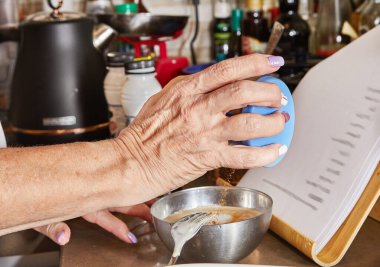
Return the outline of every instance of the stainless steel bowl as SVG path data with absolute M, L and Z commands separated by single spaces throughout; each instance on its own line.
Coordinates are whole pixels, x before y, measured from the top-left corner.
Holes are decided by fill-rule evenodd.
M 139 37 L 143 36 L 156 37 L 170 37 L 175 35 L 182 31 L 185 27 L 188 20 L 188 16 L 178 16 L 160 15 L 156 15 L 149 13 L 139 13 L 135 14 L 101 14 L 95 16 L 97 22 L 107 24 L 113 28 L 117 31 L 119 35 L 126 37 Z
M 221 203 L 226 206 L 250 208 L 258 210 L 261 214 L 253 218 L 237 222 L 218 225 L 207 225 L 202 227 L 198 234 L 188 241 L 183 248 L 180 258 L 190 262 L 235 263 L 247 256 L 259 245 L 268 229 L 272 213 L 272 199 L 267 195 L 261 192 L 246 188 L 211 186 L 207 187 L 192 188 L 167 195 L 156 202 L 151 208 L 155 228 L 160 238 L 169 250 L 173 251 L 174 246 L 174 242 L 171 235 L 171 224 L 163 219 L 177 211 L 196 208 L 204 206 L 217 205 Z

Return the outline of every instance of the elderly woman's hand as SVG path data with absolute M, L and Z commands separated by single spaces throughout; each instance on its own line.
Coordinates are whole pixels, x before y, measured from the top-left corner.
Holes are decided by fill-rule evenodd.
M 148 100 L 132 124 L 122 132 L 116 140 L 121 153 L 137 173 L 139 183 L 131 185 L 126 182 L 125 186 L 130 194 L 134 193 L 135 203 L 140 203 L 179 187 L 202 175 L 209 170 L 221 167 L 240 168 L 249 168 L 258 167 L 271 163 L 282 153 L 286 152 L 287 148 L 279 144 L 262 147 L 233 146 L 229 144 L 229 140 L 239 141 L 244 140 L 275 135 L 282 131 L 286 120 L 286 115 L 279 113 L 263 116 L 255 114 L 241 114 L 230 117 L 225 116 L 228 111 L 250 105 L 280 107 L 283 97 L 278 87 L 274 84 L 256 82 L 246 79 L 274 72 L 283 64 L 283 58 L 256 54 L 227 60 L 212 66 L 204 71 L 190 76 L 181 76 L 173 80 L 160 92 Z
M 138 217 L 152 224 L 152 218 L 150 212 L 150 206 L 154 201 L 149 202 L 129 207 L 123 207 L 106 209 L 82 216 L 87 221 L 96 224 L 107 231 L 113 234 L 121 240 L 127 243 L 137 243 L 138 241 L 135 235 L 131 232 L 126 224 L 112 213 L 118 213 L 130 216 Z M 43 234 L 59 245 L 64 245 L 68 243 L 71 237 L 71 231 L 68 225 L 64 222 L 59 222 L 35 228 L 35 230 Z

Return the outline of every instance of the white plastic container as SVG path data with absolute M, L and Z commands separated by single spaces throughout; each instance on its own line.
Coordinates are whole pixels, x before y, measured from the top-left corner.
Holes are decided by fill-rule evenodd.
M 110 112 L 111 116 L 110 121 L 110 131 L 112 136 L 117 136 L 122 129 L 126 126 L 126 122 L 122 105 L 121 100 L 121 92 L 124 85 L 127 79 L 124 66 L 128 58 L 127 54 L 123 53 L 108 53 L 107 56 L 108 73 L 107 74 L 104 81 L 104 90 L 106 99 L 108 104 L 108 108 Z
M 125 67 L 125 71 L 127 75 L 127 80 L 123 88 L 121 96 L 121 100 L 125 116 L 126 116 L 127 125 L 129 125 L 137 115 L 146 101 L 152 96 L 160 91 L 162 88 L 161 86 L 155 77 L 156 76 L 154 64 L 153 60 L 149 58 L 145 59 L 140 58 L 126 64 Z

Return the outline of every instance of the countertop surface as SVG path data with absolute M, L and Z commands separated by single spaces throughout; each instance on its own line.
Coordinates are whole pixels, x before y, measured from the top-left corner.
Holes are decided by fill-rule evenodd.
M 171 253 L 163 244 L 159 239 L 152 226 L 147 224 L 133 231 L 139 239 L 139 243 L 135 245 L 126 244 L 120 241 L 111 234 L 104 231 L 97 226 L 95 226 L 80 219 L 69 222 L 72 229 L 72 238 L 70 242 L 61 249 L 61 267 L 86 266 L 96 267 L 99 266 L 110 266 L 114 267 L 123 266 L 140 266 L 138 267 L 150 266 L 154 267 L 165 266 L 169 261 Z M 268 232 L 259 247 L 239 263 L 246 264 L 292 266 L 318 266 L 309 259 L 273 233 Z M 368 218 L 343 259 L 337 266 L 339 267 L 348 266 L 352 267 L 379 266 L 380 262 L 380 223 L 370 218 Z M 137 219 L 131 218 L 126 218 L 127 222 L 131 229 L 140 223 Z M 177 263 L 185 263 L 180 261 Z

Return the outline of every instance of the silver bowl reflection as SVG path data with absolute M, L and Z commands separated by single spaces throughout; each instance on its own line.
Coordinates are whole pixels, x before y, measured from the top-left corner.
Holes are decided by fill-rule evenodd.
M 138 13 L 136 14 L 105 14 L 95 15 L 96 23 L 104 23 L 110 26 L 116 30 L 119 35 L 126 37 L 139 37 L 143 36 L 156 37 L 169 37 L 174 36 L 178 34 L 184 29 L 186 25 L 188 20 L 188 16 L 155 15 L 150 13 Z
M 237 262 L 247 256 L 259 245 L 268 229 L 272 213 L 272 199 L 267 195 L 261 192 L 247 188 L 231 187 L 209 186 L 211 187 L 203 187 L 193 188 L 166 195 L 155 203 L 151 208 L 155 228 L 160 238 L 170 251 L 173 251 L 174 246 L 174 242 L 171 235 L 171 224 L 164 220 L 168 216 L 178 211 L 202 207 L 203 206 L 218 205 L 222 202 L 224 206 L 240 207 L 254 209 L 262 213 L 253 218 L 237 222 L 215 225 L 207 225 L 202 227 L 198 234 L 188 241 L 183 248 L 179 258 L 189 262 L 195 262 L 232 263 Z

